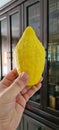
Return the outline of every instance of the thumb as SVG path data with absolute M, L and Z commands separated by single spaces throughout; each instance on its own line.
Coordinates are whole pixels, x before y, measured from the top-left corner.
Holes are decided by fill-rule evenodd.
M 16 97 L 19 93 L 20 92 L 21 92 L 24 87 L 25 87 L 27 82 L 29 78 L 29 75 L 27 73 L 23 72 L 18 76 L 18 78 L 9 86 L 11 87 L 6 88 L 0 96 L 1 96 L 5 99 L 3 100 L 11 100 Z

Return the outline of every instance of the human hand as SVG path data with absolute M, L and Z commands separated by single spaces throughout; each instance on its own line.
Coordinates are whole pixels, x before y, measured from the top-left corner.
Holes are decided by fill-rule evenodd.
M 26 103 L 33 94 L 41 88 L 41 84 L 42 78 L 40 82 L 40 83 L 37 84 L 35 88 L 36 89 L 30 88 L 32 87 L 27 87 L 26 85 L 29 78 L 28 74 L 24 72 L 19 75 L 18 74 L 15 68 L 14 70 L 13 70 L 5 76 L 5 77 L 0 83 L 0 130 L 15 130 L 17 128 L 22 116 L 23 112 L 25 108 Z

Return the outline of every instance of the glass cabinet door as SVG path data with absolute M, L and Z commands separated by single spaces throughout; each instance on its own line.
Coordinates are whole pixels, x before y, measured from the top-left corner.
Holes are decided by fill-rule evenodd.
M 11 62 L 10 57 L 10 46 L 7 40 L 7 19 L 6 18 L 2 20 L 1 23 L 1 39 L 2 53 L 2 77 L 4 77 L 10 70 L 10 66 Z
M 53 130 L 53 129 L 43 124 L 32 118 L 26 115 L 24 115 L 23 122 L 24 123 L 23 126 L 24 126 L 23 130 Z
M 11 51 L 12 55 L 11 53 L 12 63 L 12 68 L 16 67 L 15 66 L 15 62 L 13 52 L 14 54 L 14 49 L 19 39 L 19 29 L 20 31 L 19 22 L 19 13 L 18 12 L 16 13 L 12 15 L 11 15 L 10 19 L 11 17 L 11 24 L 10 22 L 11 26 L 11 45 L 12 53 Z
M 54 0 L 49 0 L 49 11 L 48 16 L 49 14 L 49 20 L 48 24 L 49 28 L 48 31 L 49 29 L 48 40 L 48 88 L 49 98 L 48 96 L 49 102 L 49 107 L 53 108 L 54 109 L 58 109 L 59 111 L 59 1 L 57 0 L 58 1 Z
M 40 0 L 39 2 L 37 1 L 33 3 L 32 4 L 32 0 L 31 2 L 27 3 L 29 2 L 25 3 L 25 11 L 26 9 L 25 13 L 26 12 L 25 16 L 26 15 L 25 19 L 27 19 L 25 21 L 27 22 L 25 23 L 27 27 L 28 25 L 31 26 L 32 26 L 35 31 L 38 38 L 40 37 Z M 39 91 L 33 96 L 32 96 L 31 100 L 35 101 L 40 103 L 40 91 Z
M 40 3 L 35 3 L 37 4 L 34 4 L 28 7 L 28 25 L 32 26 L 34 29 L 39 39 L 40 33 Z
M 28 123 L 28 130 L 31 130 L 29 129 L 34 130 L 52 130 L 52 129 L 45 126 L 41 126 L 40 124 L 40 126 L 36 125 L 33 123 Z

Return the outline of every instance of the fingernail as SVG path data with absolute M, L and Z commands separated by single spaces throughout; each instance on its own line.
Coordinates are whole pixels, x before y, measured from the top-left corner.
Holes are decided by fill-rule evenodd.
M 42 84 L 40 83 L 36 85 L 38 87 L 36 88 L 41 88 Z
M 29 76 L 26 72 L 22 72 L 20 76 L 23 81 L 27 82 L 29 78 Z

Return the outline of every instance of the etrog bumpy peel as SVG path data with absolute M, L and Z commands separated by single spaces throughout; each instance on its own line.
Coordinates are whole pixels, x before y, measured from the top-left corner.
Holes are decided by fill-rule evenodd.
M 45 58 L 45 51 L 44 47 L 37 37 L 35 33 L 35 32 L 31 26 L 28 26 L 25 30 L 22 36 L 16 46 L 14 52 L 14 56 L 16 64 L 16 67 L 19 74 L 24 71 L 25 72 L 27 72 L 28 73 L 30 77 L 29 78 L 28 84 L 26 85 L 31 86 L 32 86 L 38 83 L 41 77 L 44 70 Z

